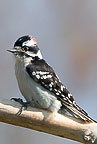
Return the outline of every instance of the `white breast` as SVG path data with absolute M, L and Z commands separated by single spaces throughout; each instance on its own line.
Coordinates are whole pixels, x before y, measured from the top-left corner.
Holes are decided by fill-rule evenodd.
M 24 65 L 21 61 L 17 60 L 15 66 L 15 72 L 18 83 L 19 88 L 22 94 L 26 100 L 31 102 L 32 101 L 34 100 L 35 105 L 42 108 L 49 109 L 51 111 L 58 111 L 60 109 L 61 105 L 60 101 L 58 101 L 54 94 L 49 91 L 43 87 L 39 84 L 34 81 L 29 75 L 26 71 Z

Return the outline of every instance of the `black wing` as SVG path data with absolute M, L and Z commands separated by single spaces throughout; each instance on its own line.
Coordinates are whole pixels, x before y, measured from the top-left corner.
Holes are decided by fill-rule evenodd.
M 89 118 L 87 113 L 77 105 L 73 97 L 64 85 L 62 84 L 52 68 L 42 59 L 43 60 L 32 61 L 31 64 L 26 67 L 26 69 L 31 78 L 35 81 L 40 84 L 48 90 L 54 93 L 57 98 L 57 99 L 61 101 L 63 107 L 64 107 L 71 113 L 75 116 L 78 117 L 82 118 L 84 120 L 92 121 L 91 118 Z

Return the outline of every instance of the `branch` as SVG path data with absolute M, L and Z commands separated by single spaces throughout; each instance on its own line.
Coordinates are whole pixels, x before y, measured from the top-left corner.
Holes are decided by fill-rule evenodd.
M 27 128 L 43 132 L 66 138 L 80 142 L 89 144 L 93 143 L 97 144 L 97 123 L 87 123 L 71 117 L 64 116 L 60 114 L 56 113 L 57 114 L 51 114 L 53 113 L 44 110 L 30 107 L 27 108 L 27 110 L 23 111 L 21 115 L 16 115 L 16 114 L 19 110 L 21 105 L 18 103 L 10 100 L 6 100 L 2 99 L 4 100 L 0 100 L 0 122 L 2 122 L 10 124 Z

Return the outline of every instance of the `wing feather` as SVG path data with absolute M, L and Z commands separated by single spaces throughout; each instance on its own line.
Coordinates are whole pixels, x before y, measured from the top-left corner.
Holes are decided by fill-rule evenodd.
M 54 93 L 57 98 L 57 99 L 61 101 L 63 107 L 65 107 L 71 114 L 72 112 L 74 116 L 82 118 L 84 120 L 93 121 L 84 110 L 77 105 L 72 95 L 67 89 L 61 82 L 58 77 L 55 73 L 53 69 L 42 59 L 43 60 L 32 61 L 31 64 L 26 67 L 27 72 L 33 80 L 37 82 L 47 89 L 48 90 Z

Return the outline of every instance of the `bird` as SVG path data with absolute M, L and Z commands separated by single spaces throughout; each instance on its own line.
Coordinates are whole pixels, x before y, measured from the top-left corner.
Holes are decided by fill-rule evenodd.
M 21 98 L 11 98 L 14 100 L 22 104 L 23 108 L 24 106 L 26 107 L 29 105 L 33 107 L 34 106 L 40 108 L 45 109 L 53 113 L 60 112 L 62 111 L 63 115 L 64 113 L 65 115 L 66 111 L 72 115 L 74 117 L 80 119 L 84 121 L 90 122 L 94 122 L 94 120 L 88 116 L 87 112 L 86 112 L 79 106 L 77 104 L 74 99 L 72 95 L 68 90 L 62 83 L 52 67 L 47 63 L 43 57 L 41 52 L 38 46 L 36 39 L 30 35 L 26 35 L 21 37 L 15 42 L 13 49 L 7 50 L 15 55 L 15 73 L 19 88 L 22 94 L 26 101 L 25 103 Z M 20 112 L 20 114 L 22 110 L 21 108 Z

